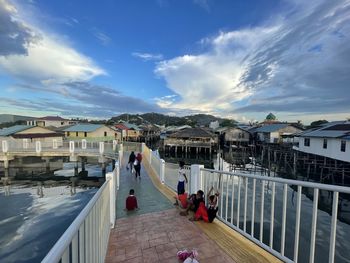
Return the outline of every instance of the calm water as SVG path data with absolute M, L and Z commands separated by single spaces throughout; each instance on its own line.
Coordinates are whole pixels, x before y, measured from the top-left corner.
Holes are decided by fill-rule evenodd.
M 96 192 L 98 188 L 84 188 L 76 187 L 76 193 L 73 195 L 70 186 L 65 185 L 49 187 L 53 182 L 55 177 L 61 176 L 69 177 L 74 175 L 74 163 L 67 162 L 67 159 L 58 158 L 52 159 L 50 163 L 50 169 L 47 169 L 44 161 L 33 158 L 30 162 L 28 159 L 18 162 L 24 166 L 16 165 L 18 160 L 14 161 L 9 173 L 11 180 L 16 181 L 16 185 L 11 185 L 9 196 L 5 196 L 5 188 L 0 186 L 0 263 L 25 263 L 40 262 L 47 253 Z M 50 180 L 43 181 L 43 196 L 38 195 L 37 186 L 31 186 L 29 181 L 22 181 L 26 184 L 20 184 L 21 180 L 34 177 L 37 178 L 41 176 Z M 96 161 L 92 160 L 92 163 L 84 165 L 89 177 L 102 176 L 101 168 Z M 4 177 L 4 171 L 1 167 L 0 176 Z M 111 171 L 110 164 L 107 168 L 107 172 Z M 81 163 L 78 170 L 81 171 Z

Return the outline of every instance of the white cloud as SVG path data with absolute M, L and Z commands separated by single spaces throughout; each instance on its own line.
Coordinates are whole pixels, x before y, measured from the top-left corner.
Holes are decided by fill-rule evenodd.
M 82 80 L 89 80 L 96 76 L 106 74 L 105 71 L 98 66 L 88 57 L 78 52 L 67 43 L 62 41 L 62 37 L 51 33 L 45 32 L 37 27 L 29 24 L 25 20 L 23 14 L 16 12 L 16 18 L 14 18 L 15 11 L 15 7 L 10 5 L 6 5 L 7 1 L 1 0 L 0 6 L 5 7 L 1 10 L 7 10 L 6 19 L 10 21 L 16 20 L 18 25 L 35 35 L 36 37 L 35 41 L 29 42 L 22 46 L 25 50 L 25 54 L 22 50 L 13 53 L 13 47 L 11 47 L 11 53 L 4 56 L 0 56 L 0 70 L 18 79 L 26 81 L 32 81 L 36 83 L 41 83 L 45 85 L 50 85 L 67 81 Z M 6 33 L 0 31 L 0 37 Z
M 93 34 L 102 45 L 107 46 L 112 42 L 111 38 L 100 30 L 94 27 L 93 29 L 92 27 L 92 32 Z
M 162 60 L 163 59 L 163 55 L 161 54 L 142 53 L 138 52 L 134 52 L 133 51 L 132 56 L 142 59 L 144 61 L 150 61 L 154 60 L 154 61 L 158 60 Z
M 285 20 L 279 15 L 273 22 L 253 28 L 248 28 L 226 32 L 221 32 L 215 37 L 205 38 L 200 41 L 207 51 L 195 55 L 189 54 L 156 63 L 155 73 L 159 76 L 164 78 L 169 89 L 180 97 L 175 101 L 168 101 L 163 106 L 181 109 L 194 109 L 207 112 L 224 114 L 241 113 L 255 113 L 273 111 L 297 114 L 301 112 L 332 112 L 336 114 L 340 112 L 350 112 L 350 105 L 345 101 L 350 101 L 350 94 L 348 86 L 350 82 L 350 66 L 348 62 L 350 58 L 349 36 L 350 32 L 350 2 L 343 0 L 332 1 L 320 0 L 312 3 L 300 2 L 296 4 L 291 12 L 284 15 Z

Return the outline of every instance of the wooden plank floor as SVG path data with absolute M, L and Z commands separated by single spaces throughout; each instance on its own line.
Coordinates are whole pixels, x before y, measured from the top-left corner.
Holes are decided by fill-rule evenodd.
M 218 220 L 216 220 L 212 223 L 196 222 L 194 223 L 212 240 L 223 250 L 236 262 L 261 262 L 265 263 L 272 262 L 282 262 L 274 256 L 249 240 L 237 232 L 233 230 Z M 165 185 L 161 184 L 159 179 L 155 172 L 149 164 L 148 160 L 145 160 L 143 163 L 145 169 L 147 170 L 148 174 L 156 188 L 166 196 L 169 200 L 174 201 L 174 197 L 176 194 L 174 191 Z

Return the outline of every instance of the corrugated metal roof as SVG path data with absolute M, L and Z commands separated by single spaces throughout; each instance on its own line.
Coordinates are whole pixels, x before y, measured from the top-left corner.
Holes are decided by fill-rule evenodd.
M 104 126 L 105 125 L 99 124 L 79 124 L 72 126 L 66 129 L 64 129 L 64 131 L 69 132 L 92 132 Z
M 275 124 L 265 125 L 254 130 L 254 132 L 259 132 L 268 133 L 277 131 L 290 125 L 286 123 L 281 123 L 279 124 Z
M 302 134 L 303 137 L 323 137 L 334 138 L 341 137 L 345 135 L 344 131 L 322 130 L 317 130 L 308 132 Z
M 11 127 L 5 128 L 0 130 L 0 136 L 9 136 L 18 132 L 20 132 L 28 129 L 33 127 L 34 126 L 22 125 L 16 125 Z
M 68 119 L 65 119 L 59 116 L 46 116 L 44 117 L 39 118 L 36 120 L 41 120 L 56 121 L 68 121 Z

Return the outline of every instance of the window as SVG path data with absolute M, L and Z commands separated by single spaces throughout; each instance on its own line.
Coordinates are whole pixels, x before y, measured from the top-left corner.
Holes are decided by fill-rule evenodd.
M 76 132 L 76 137 L 78 137 L 78 132 Z
M 107 136 L 107 132 L 105 130 L 104 135 L 106 138 Z
M 67 132 L 67 136 L 69 137 L 70 136 L 70 132 Z
M 327 149 L 327 139 L 324 139 L 323 142 L 323 149 Z
M 243 132 L 241 135 L 241 138 L 245 138 L 245 136 Z
M 309 147 L 310 145 L 310 138 L 304 138 L 304 146 Z
M 341 142 L 341 152 L 345 152 L 346 150 L 346 142 L 347 141 L 343 140 Z
M 87 132 L 84 132 L 84 137 L 87 137 Z

